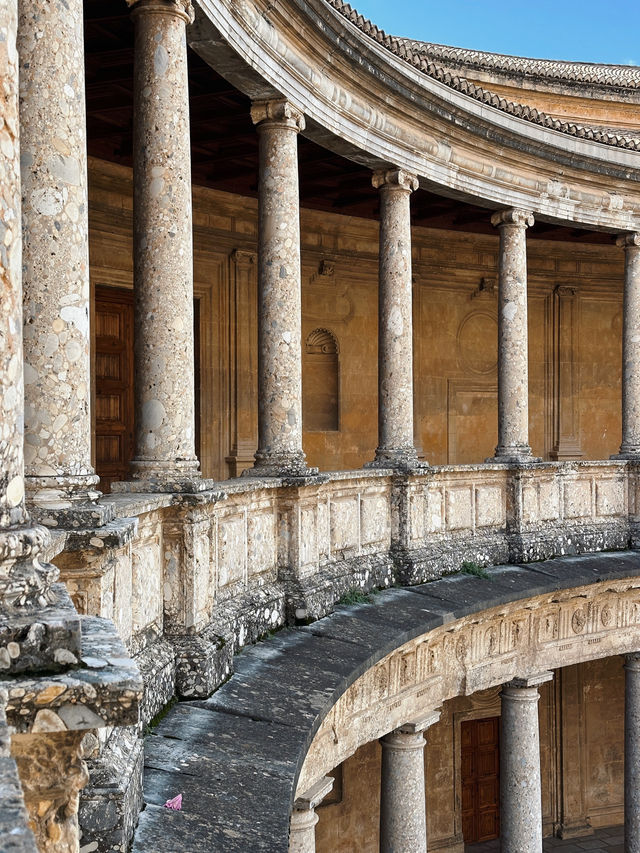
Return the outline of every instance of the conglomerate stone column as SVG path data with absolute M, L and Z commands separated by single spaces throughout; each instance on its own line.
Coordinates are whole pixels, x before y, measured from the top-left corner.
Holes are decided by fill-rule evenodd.
M 373 185 L 380 190 L 379 282 L 378 409 L 378 445 L 373 466 L 412 468 L 417 466 L 417 454 L 414 444 L 412 284 L 410 196 L 419 186 L 417 177 L 400 169 L 376 171 L 373 176 Z
M 98 480 L 91 463 L 91 451 L 88 208 L 82 0 L 59 2 L 19 0 L 18 48 L 20 63 L 20 116 L 22 188 L 25 386 L 25 467 L 32 514 L 46 523 L 63 526 L 85 512 L 85 523 L 99 524 L 108 511 L 92 505 L 99 496 L 95 488 Z
M 199 490 L 202 486 L 195 446 L 192 210 L 186 26 L 194 14 L 189 0 L 129 0 L 135 27 L 134 75 L 134 255 L 136 439 L 132 473 L 138 484 L 129 487 L 164 491 Z
M 15 606 L 46 603 L 46 596 L 58 572 L 53 566 L 41 565 L 37 557 L 48 537 L 46 529 L 31 526 L 25 503 L 23 440 L 23 415 L 24 403 L 23 380 L 22 291 L 22 258 L 18 84 L 18 56 L 16 42 L 17 20 L 17 0 L 0 0 L 0 100 L 2 121 L 0 129 L 0 273 L 2 292 L 2 309 L 0 313 L 0 621 L 6 623 L 8 614 Z
M 528 338 L 527 315 L 527 266 L 526 229 L 534 224 L 534 216 L 529 212 L 517 209 L 509 209 L 492 215 L 492 224 L 500 229 L 498 323 L 498 442 L 492 462 L 524 462 L 539 461 L 532 457 L 529 444 L 528 405 Z
M 289 844 L 289 853 L 315 853 L 316 848 L 315 841 L 315 827 L 318 821 L 315 809 L 326 795 L 332 790 L 334 779 L 330 777 L 324 777 L 300 797 L 296 798 L 291 816 Z
M 625 458 L 640 459 L 640 278 L 640 233 L 632 233 L 618 237 L 617 244 L 625 249 L 625 267 L 623 321 L 622 425 L 622 441 L 619 454 L 614 458 Z
M 316 472 L 307 468 L 302 445 L 301 293 L 300 242 L 297 135 L 305 127 L 303 114 L 285 99 L 253 102 L 251 115 L 259 136 L 258 333 L 258 445 L 254 467 L 244 472 L 250 476 L 302 476 Z
M 539 724 L 538 717 L 539 685 L 554 678 L 552 673 L 545 672 L 536 676 L 514 679 L 503 686 L 501 696 L 500 789 L 501 853 L 542 853 L 542 813 L 541 790 Z
M 384 736 L 380 741 L 382 750 L 380 817 L 380 853 L 426 853 L 427 847 L 424 762 L 425 730 L 439 720 L 440 713 L 436 712 L 418 722 L 406 724 Z
M 624 795 L 625 853 L 640 853 L 640 652 L 625 655 L 625 748 L 624 771 L 625 782 Z

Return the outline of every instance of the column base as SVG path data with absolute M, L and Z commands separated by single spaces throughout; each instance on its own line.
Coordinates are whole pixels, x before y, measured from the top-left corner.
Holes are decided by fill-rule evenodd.
M 144 493 L 196 493 L 211 490 L 214 486 L 214 481 L 210 479 L 203 479 L 198 467 L 198 460 L 179 460 L 170 462 L 141 460 L 132 460 L 131 465 L 132 480 L 115 482 L 111 484 L 111 491 L 121 493 L 125 492 Z
M 98 502 L 103 494 L 94 487 L 99 483 L 99 476 L 93 474 L 75 475 L 30 476 L 25 478 L 27 506 L 30 514 L 34 521 L 47 527 L 59 529 L 71 529 L 100 527 L 114 519 L 113 507 Z
M 259 451 L 255 455 L 255 461 L 253 467 L 245 469 L 242 473 L 241 477 L 274 477 L 301 480 L 318 477 L 320 469 L 313 467 L 309 467 L 306 462 L 306 457 L 303 451 L 292 453 L 284 453 L 268 455 Z
M 417 472 L 429 469 L 429 465 L 426 461 L 418 459 L 417 451 L 414 447 L 402 448 L 382 448 L 378 447 L 376 451 L 374 460 L 364 464 L 364 468 L 392 469 L 397 471 L 410 472 L 415 471 Z
M 541 462 L 543 458 L 532 456 L 531 447 L 527 445 L 503 446 L 497 445 L 494 456 L 485 459 L 486 463 L 518 465 L 537 463 Z
M 609 457 L 611 460 L 632 461 L 640 462 L 640 445 L 622 445 L 618 453 L 614 454 Z

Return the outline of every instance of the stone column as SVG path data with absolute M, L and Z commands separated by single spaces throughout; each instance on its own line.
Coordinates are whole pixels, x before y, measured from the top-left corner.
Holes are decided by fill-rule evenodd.
M 330 777 L 324 777 L 309 790 L 295 800 L 291 816 L 289 847 L 289 853 L 315 853 L 315 827 L 318 821 L 315 809 L 326 795 L 332 790 L 334 779 Z
M 376 171 L 373 176 L 373 185 L 380 190 L 378 378 L 378 445 L 373 465 L 378 467 L 413 468 L 419 463 L 414 445 L 412 288 L 410 194 L 418 188 L 417 177 L 401 170 Z
M 134 253 L 136 433 L 132 475 L 138 483 L 128 488 L 158 491 L 191 491 L 203 488 L 195 448 L 192 210 L 186 29 L 194 14 L 189 0 L 128 0 L 135 26 L 134 83 Z
M 533 214 L 522 210 L 510 209 L 493 214 L 491 222 L 500 229 L 499 265 L 498 332 L 498 444 L 493 459 L 488 461 L 515 463 L 538 461 L 532 457 L 528 434 L 528 354 L 526 229 L 534 224 Z
M 302 476 L 316 472 L 307 468 L 302 443 L 301 299 L 300 241 L 297 136 L 304 127 L 304 117 L 298 109 L 285 100 L 255 101 L 250 112 L 259 136 L 258 328 L 258 447 L 253 468 L 246 471 L 249 476 Z
M 623 458 L 640 459 L 640 337 L 638 333 L 640 326 L 640 233 L 632 233 L 618 237 L 617 244 L 625 249 L 625 267 L 623 321 L 622 419 L 622 442 L 619 453 L 615 458 Z
M 625 843 L 625 853 L 640 853 L 640 652 L 625 655 L 625 745 L 624 776 L 625 782 L 624 795 L 625 829 L 624 833 Z
M 49 536 L 43 528 L 32 527 L 25 505 L 25 491 L 23 441 L 24 394 L 23 389 L 22 282 L 22 249 L 18 85 L 18 58 L 16 42 L 17 20 L 17 3 L 13 0 L 0 0 L 0 78 L 3 83 L 0 95 L 2 122 L 0 134 L 0 273 L 2 292 L 2 309 L 0 313 L 0 623 L 10 623 L 10 613 L 17 606 L 44 604 L 58 570 L 39 564 L 38 555 Z M 24 625 L 18 619 L 17 635 L 25 635 Z M 10 664 L 0 656 L 0 670 L 10 668 Z
M 542 816 L 539 729 L 538 713 L 539 685 L 554 678 L 552 673 L 545 672 L 536 676 L 514 679 L 503 686 L 502 691 L 500 760 L 500 797 L 501 853 L 542 853 Z
M 110 518 L 107 508 L 96 506 L 98 480 L 91 463 L 90 373 L 88 215 L 84 73 L 83 0 L 44 3 L 39 0 L 19 0 L 18 46 L 20 65 L 20 112 L 23 245 L 25 421 L 25 465 L 31 513 L 51 526 L 94 526 Z
M 408 723 L 381 738 L 382 756 L 380 815 L 380 853 L 426 853 L 427 844 L 424 765 L 425 730 L 439 720 L 441 713 L 435 712 L 418 722 Z

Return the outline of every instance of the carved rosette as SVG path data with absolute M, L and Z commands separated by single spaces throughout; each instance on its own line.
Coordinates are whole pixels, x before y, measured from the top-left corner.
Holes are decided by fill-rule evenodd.
M 305 128 L 305 119 L 302 111 L 286 99 L 255 100 L 251 107 L 251 119 L 255 125 L 263 125 L 267 124 L 290 128 L 301 133 Z
M 494 227 L 510 226 L 518 226 L 524 228 L 532 227 L 535 221 L 533 213 L 531 212 L 516 208 L 512 208 L 500 211 L 493 214 L 491 218 L 491 222 Z
M 411 193 L 419 188 L 419 181 L 417 176 L 402 169 L 391 169 L 389 170 L 378 170 L 373 173 L 372 178 L 372 184 L 376 189 L 387 188 L 403 190 Z
M 183 18 L 187 24 L 193 23 L 195 16 L 194 8 L 190 0 L 125 0 L 133 13 L 143 12 L 148 12 L 164 14 L 172 14 Z

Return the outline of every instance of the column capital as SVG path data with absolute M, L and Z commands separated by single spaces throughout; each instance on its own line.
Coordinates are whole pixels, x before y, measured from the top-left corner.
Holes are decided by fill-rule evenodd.
M 134 13 L 146 12 L 150 13 L 175 15 L 182 18 L 188 24 L 193 23 L 195 16 L 194 9 L 191 0 L 126 0 L 130 10 Z
M 402 169 L 375 170 L 372 175 L 372 183 L 375 188 L 380 189 L 386 187 L 404 190 L 410 193 L 419 188 L 419 182 L 417 176 Z
M 619 235 L 616 240 L 616 245 L 624 249 L 636 247 L 640 247 L 640 232 L 632 232 Z
M 413 721 L 408 722 L 399 727 L 395 731 L 405 734 L 417 734 L 425 731 L 440 720 L 441 712 L 438 710 L 426 714 Z
M 640 651 L 625 654 L 625 658 L 624 669 L 630 669 L 634 671 L 640 671 Z
M 533 226 L 535 219 L 532 212 L 516 208 L 511 208 L 498 211 L 491 216 L 491 224 L 497 227 L 508 225 L 513 225 L 525 228 Z
M 315 783 L 306 791 L 295 799 L 294 804 L 294 810 L 299 811 L 305 811 L 314 810 L 331 791 L 333 788 L 334 778 L 329 776 L 325 776 Z
M 549 671 L 544 671 L 544 672 L 528 676 L 516 677 L 505 683 L 503 687 L 507 688 L 524 689 L 531 688 L 537 688 L 542 684 L 553 680 L 554 676 L 553 672 Z
M 257 100 L 252 103 L 251 110 L 251 119 L 255 125 L 269 124 L 293 129 L 297 132 L 303 131 L 306 126 L 303 112 L 288 100 L 284 99 Z

